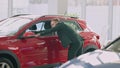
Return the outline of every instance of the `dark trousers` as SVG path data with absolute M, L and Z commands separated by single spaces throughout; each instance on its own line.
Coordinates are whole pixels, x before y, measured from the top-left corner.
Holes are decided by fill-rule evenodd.
M 80 43 L 71 43 L 69 48 L 68 51 L 68 60 L 70 60 L 74 58 L 75 57 L 77 57 L 82 54 L 82 50 L 83 42 L 78 42 Z

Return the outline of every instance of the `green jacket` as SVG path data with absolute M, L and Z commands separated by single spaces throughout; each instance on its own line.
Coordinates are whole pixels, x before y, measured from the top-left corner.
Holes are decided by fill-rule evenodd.
M 72 28 L 61 22 L 62 23 L 59 23 L 54 27 L 50 29 L 44 30 L 43 33 L 40 34 L 43 35 L 53 32 L 57 32 L 58 36 L 62 43 L 63 47 L 69 47 L 67 46 L 71 43 L 77 43 L 75 44 L 79 43 L 77 44 L 82 43 L 80 42 L 84 39 L 82 37 L 75 32 Z

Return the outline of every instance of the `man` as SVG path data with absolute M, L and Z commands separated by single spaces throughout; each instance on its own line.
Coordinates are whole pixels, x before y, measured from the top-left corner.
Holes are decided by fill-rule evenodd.
M 73 59 L 73 58 L 78 56 L 82 54 L 82 49 L 83 41 L 82 37 L 79 37 L 81 36 L 77 34 L 73 29 L 62 22 L 60 23 L 59 19 L 53 19 L 51 22 L 51 24 L 52 28 L 50 29 L 45 30 L 41 33 L 40 34 L 40 35 L 44 35 L 52 32 L 57 32 L 59 38 L 62 43 L 63 47 L 66 47 L 64 48 L 69 47 L 68 52 L 68 60 Z

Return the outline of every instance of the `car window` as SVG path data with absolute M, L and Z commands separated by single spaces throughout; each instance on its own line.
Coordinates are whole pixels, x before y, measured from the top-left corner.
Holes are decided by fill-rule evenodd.
M 30 19 L 16 18 L 9 18 L 1 22 L 0 23 L 0 36 L 7 36 L 5 35 L 10 36 L 14 36 L 12 35 L 16 34 L 16 32 L 18 32 L 24 25 L 28 24 L 31 20 Z
M 65 24 L 69 26 L 74 30 L 77 32 L 82 31 L 81 27 L 78 25 L 79 24 L 74 21 L 64 21 Z
M 45 22 L 41 22 L 36 24 L 37 29 L 35 30 L 40 31 L 45 30 L 44 26 L 45 24 Z
M 38 22 L 38 23 L 33 25 L 25 31 L 28 32 L 30 31 L 35 33 L 36 34 L 42 32 L 44 30 L 51 29 L 50 21 L 42 21 Z M 53 36 L 54 34 L 55 33 L 51 33 L 47 34 L 42 36 Z
M 112 46 L 110 46 L 105 50 L 112 50 L 110 51 L 120 52 L 120 39 L 118 40 L 114 43 L 110 45 Z

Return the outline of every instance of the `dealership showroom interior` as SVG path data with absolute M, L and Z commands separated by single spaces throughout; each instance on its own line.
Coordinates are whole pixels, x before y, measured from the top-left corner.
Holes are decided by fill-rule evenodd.
M 0 68 L 120 68 L 120 29 L 120 0 L 0 0 L 0 54 Z

